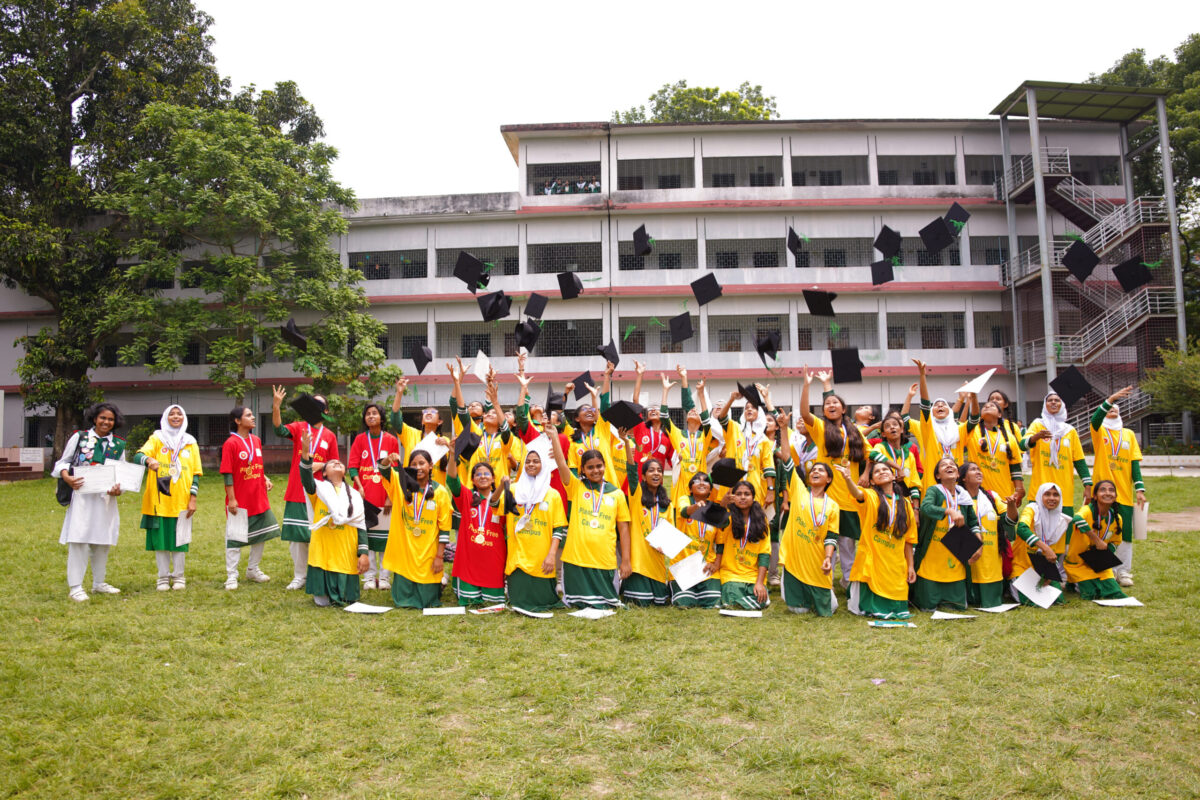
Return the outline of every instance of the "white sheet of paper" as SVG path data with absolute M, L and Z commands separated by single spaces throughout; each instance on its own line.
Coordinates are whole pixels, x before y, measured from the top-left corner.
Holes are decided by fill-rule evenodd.
M 674 558 L 686 547 L 691 543 L 691 539 L 665 519 L 661 519 L 646 537 L 646 543 L 663 553 L 669 558 Z
M 963 384 L 960 388 L 955 393 L 974 394 L 978 395 L 984 388 L 996 371 L 996 368 L 992 368 L 979 376 Z
M 503 612 L 506 608 L 505 604 L 501 603 L 479 609 L 470 609 L 470 613 L 478 615 L 481 614 L 491 614 L 501 612 Z
M 585 608 L 570 612 L 569 616 L 590 619 L 599 619 L 614 615 L 616 611 L 612 609 Z
M 1144 605 L 1134 597 L 1124 597 L 1126 598 L 1108 599 L 1097 599 L 1092 602 L 1102 606 L 1113 607 L 1144 607 Z
M 488 375 L 490 368 L 490 362 L 488 356 L 481 350 L 477 352 L 476 359 L 472 368 L 472 374 L 482 383 L 486 384 Z
M 897 620 L 872 620 L 868 622 L 869 627 L 888 628 L 914 628 L 918 627 L 914 623 Z
M 111 459 L 106 459 L 104 466 L 113 468 L 116 481 L 121 487 L 123 492 L 141 492 L 143 479 L 147 471 L 146 467 L 129 462 Z
M 931 616 L 931 620 L 950 620 L 973 619 L 977 616 L 976 615 L 958 614 L 943 612 L 939 610 L 935 610 Z
M 990 613 L 1003 613 L 1019 607 L 1019 603 L 1011 603 L 1009 604 L 1003 604 L 993 607 L 979 608 L 975 610 Z
M 1135 503 L 1133 510 L 1133 540 L 1146 540 L 1148 532 L 1148 520 L 1150 505 L 1150 501 L 1146 501 L 1143 507 L 1139 509 Z
M 455 615 L 466 615 L 466 608 L 461 606 L 451 606 L 449 607 L 423 608 L 422 614 L 428 616 Z
M 677 582 L 681 590 L 686 591 L 709 577 L 705 572 L 706 560 L 703 553 L 696 552 L 669 567 L 672 578 Z
M 428 452 L 434 464 L 438 464 L 448 451 L 448 448 L 435 442 L 439 436 L 437 433 L 430 433 L 423 438 L 416 446 L 413 450 L 423 450 Z
M 239 508 L 237 512 L 230 514 L 227 511 L 226 518 L 226 528 L 225 537 L 227 541 L 244 543 L 248 542 L 248 513 L 245 509 Z
M 345 607 L 344 610 L 351 613 L 370 614 L 380 614 L 388 612 L 392 610 L 392 606 L 380 606 L 356 602 Z
M 721 609 L 719 613 L 726 616 L 746 618 L 762 618 L 762 610 L 725 609 Z
M 110 465 L 83 465 L 75 467 L 75 476 L 84 478 L 83 486 L 75 491 L 83 494 L 105 494 L 116 484 L 115 471 Z
M 177 545 L 183 545 L 190 544 L 192 539 L 192 532 L 194 516 L 188 516 L 186 510 L 179 514 L 177 521 L 175 539 Z
M 1023 595 L 1043 609 L 1049 608 L 1061 594 L 1061 590 L 1049 585 L 1038 588 L 1040 578 L 1035 569 L 1029 568 L 1020 576 L 1012 582 L 1012 586 L 1016 588 Z
M 526 610 L 512 605 L 511 610 L 528 617 L 543 619 L 548 619 L 553 618 L 554 614 L 549 612 L 538 612 Z

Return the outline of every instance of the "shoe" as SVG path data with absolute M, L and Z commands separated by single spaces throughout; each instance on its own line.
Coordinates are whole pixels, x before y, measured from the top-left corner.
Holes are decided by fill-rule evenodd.
M 101 583 L 101 584 L 93 586 L 92 593 L 113 594 L 120 594 L 122 590 L 107 583 Z
M 768 582 L 770 586 L 777 587 L 781 585 L 781 578 L 778 576 L 773 576 L 769 578 Z
M 174 581 L 172 587 L 173 590 L 184 590 L 186 587 L 186 583 L 185 579 L 179 578 Z
M 270 581 L 270 576 L 269 576 L 257 569 L 251 570 L 248 569 L 246 573 L 246 580 L 258 583 L 265 583 Z
M 390 581 L 384 580 L 379 580 L 377 583 L 377 589 L 382 590 L 390 591 L 391 587 Z
M 326 596 L 320 596 L 318 595 L 313 597 L 314 602 L 316 606 L 321 607 L 330 607 L 332 604 L 330 598 Z
M 236 590 L 238 587 L 238 581 L 236 577 L 230 577 L 225 581 L 224 588 L 227 590 Z
M 71 591 L 68 598 L 77 602 L 85 602 L 89 600 L 89 597 L 81 587 L 77 587 Z
M 287 590 L 298 590 L 304 588 L 305 584 L 305 580 L 301 579 L 294 579 L 284 588 Z
M 362 585 L 363 590 L 373 590 L 378 588 L 378 583 L 374 580 L 364 580 Z
M 156 583 L 156 587 L 157 591 L 170 591 L 170 582 L 168 578 L 159 578 Z
M 1125 573 L 1117 577 L 1118 584 L 1123 587 L 1132 587 L 1134 583 L 1131 573 Z

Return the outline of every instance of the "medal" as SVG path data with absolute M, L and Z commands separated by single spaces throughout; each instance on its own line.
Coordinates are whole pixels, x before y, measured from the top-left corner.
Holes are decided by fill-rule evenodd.
M 309 454 L 310 456 L 314 455 L 319 443 L 320 437 L 324 430 L 323 424 L 318 426 L 316 430 L 316 435 L 314 438 L 313 433 L 314 429 L 310 425 L 306 423 L 307 430 L 309 434 L 311 443 L 309 450 Z
M 177 463 L 172 463 L 169 468 L 168 471 L 172 481 L 176 480 L 180 477 L 181 473 L 181 466 Z
M 477 533 L 475 537 L 471 540 L 476 544 L 481 545 L 485 544 L 485 536 L 481 533 Z
M 381 476 L 377 474 L 373 474 L 371 477 L 371 481 L 374 483 L 381 483 Z
M 828 498 L 825 496 L 821 497 L 823 502 L 820 514 L 817 514 L 814 500 L 810 494 L 809 510 L 814 532 L 819 531 L 820 527 L 824 525 L 827 517 Z
M 1111 435 L 1109 430 L 1105 429 L 1105 440 L 1108 445 L 1111 455 L 1111 460 L 1117 460 L 1121 446 L 1121 435 L 1119 432 L 1115 437 Z

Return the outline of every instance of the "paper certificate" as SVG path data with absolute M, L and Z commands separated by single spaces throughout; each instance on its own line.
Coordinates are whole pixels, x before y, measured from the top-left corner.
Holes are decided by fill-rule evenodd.
M 120 485 L 123 492 L 140 492 L 146 471 L 144 466 L 120 460 L 108 459 L 104 462 L 106 467 L 112 467 L 114 471 L 116 482 Z
M 225 537 L 227 541 L 233 542 L 248 543 L 248 512 L 244 509 L 239 508 L 236 512 L 232 513 L 227 512 Z
M 684 592 L 710 577 L 705 572 L 706 560 L 703 553 L 696 552 L 669 567 L 672 577 Z
M 1037 586 L 1041 579 L 1035 569 L 1029 568 L 1012 582 L 1012 586 L 1031 601 L 1043 609 L 1048 609 L 1061 594 L 1060 590 L 1048 584 L 1041 587 Z
M 663 553 L 669 558 L 674 558 L 686 547 L 691 543 L 691 539 L 664 519 L 660 519 L 657 524 L 646 537 L 646 542 L 652 547 Z
M 438 464 L 448 451 L 448 448 L 435 442 L 440 436 L 436 433 L 430 433 L 421 440 L 413 450 L 423 450 L 429 453 L 432 463 Z
M 105 494 L 117 483 L 115 471 L 111 465 L 83 465 L 75 467 L 74 476 L 83 478 L 84 482 L 80 488 L 75 490 L 81 494 Z

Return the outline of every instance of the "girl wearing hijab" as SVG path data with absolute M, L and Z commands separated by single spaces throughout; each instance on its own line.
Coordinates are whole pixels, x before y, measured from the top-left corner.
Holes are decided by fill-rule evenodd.
M 984 474 L 979 465 L 968 461 L 960 470 L 959 482 L 972 499 L 979 522 L 983 546 L 978 559 L 969 565 L 968 602 L 970 606 L 978 608 L 990 608 L 1003 604 L 1003 563 L 1006 556 L 1011 559 L 1009 544 L 1012 540 L 1018 518 L 1018 505 L 1015 501 L 1009 502 L 984 486 Z
M 1080 477 L 1084 488 L 1083 504 L 1090 501 L 1092 479 L 1087 466 L 1078 433 L 1067 421 L 1067 409 L 1058 393 L 1051 392 L 1045 396 L 1041 414 L 1029 427 L 1024 442 L 1032 463 L 1032 474 L 1031 485 L 1040 487 L 1048 483 L 1058 485 L 1061 496 L 1061 512 L 1070 517 L 1075 507 L 1074 482 L 1071 472 L 1073 467 Z
M 65 445 L 62 455 L 51 471 L 72 489 L 59 541 L 68 546 L 67 573 L 70 600 L 81 602 L 90 599 L 82 585 L 89 560 L 92 568 L 92 592 L 104 594 L 117 594 L 121 591 L 105 581 L 109 548 L 118 542 L 120 523 L 118 507 L 114 498 L 122 494 L 118 483 L 102 494 L 84 494 L 78 491 L 83 486 L 84 477 L 74 475 L 75 467 L 105 463 L 106 459 L 125 461 L 125 440 L 113 434 L 114 429 L 123 425 L 123 417 L 115 405 L 103 401 L 88 408 L 83 415 L 88 429 L 74 432 Z
M 563 606 L 556 591 L 555 575 L 559 540 L 566 535 L 567 522 L 561 496 L 550 486 L 556 466 L 550 455 L 549 436 L 561 436 L 551 428 L 544 436 L 532 441 L 528 445 L 522 470 L 506 501 L 507 537 L 507 557 L 505 568 L 509 605 L 516 609 L 535 612 L 544 612 Z M 507 485 L 507 477 L 501 481 Z
M 758 502 L 754 485 L 745 480 L 738 480 L 726 496 L 730 514 L 729 525 L 721 530 L 717 545 L 722 548 L 721 570 L 721 604 L 726 608 L 756 610 L 770 606 L 766 582 L 770 557 L 769 524 L 765 511 Z
M 658 458 L 651 456 L 641 464 L 642 476 L 630 498 L 631 534 L 631 576 L 622 582 L 621 592 L 625 600 L 640 606 L 666 605 L 669 600 L 666 563 L 662 552 L 653 548 L 645 540 L 661 519 L 670 522 L 671 502 L 663 482 L 664 475 L 663 464 Z M 628 474 L 636 479 L 637 465 L 630 462 Z
M 708 578 L 683 591 L 673 579 L 670 584 L 672 603 L 675 607 L 719 608 L 721 602 L 720 567 L 720 554 L 717 547 L 720 529 L 704 521 L 702 513 L 711 500 L 712 484 L 707 472 L 698 472 L 692 475 L 687 488 L 687 493 L 676 502 L 673 525 L 692 540 L 672 561 L 672 565 L 697 552 L 703 553 L 706 563 L 705 570 Z
M 313 454 L 311 433 L 305 429 L 300 440 L 303 445 L 300 467 L 300 476 L 311 511 L 310 539 L 305 587 L 317 606 L 326 607 L 332 605 L 344 606 L 357 602 L 360 596 L 359 576 L 369 567 L 367 536 L 362 496 L 345 479 L 346 468 L 338 458 L 325 462 L 324 481 L 315 481 L 312 471 Z
M 395 435 L 383 430 L 384 409 L 376 403 L 370 403 L 363 409 L 362 420 L 365 430 L 357 435 L 350 447 L 347 474 L 365 500 L 382 511 L 388 504 L 386 491 L 383 487 L 379 466 L 392 452 L 399 452 L 399 443 Z M 375 527 L 367 530 L 370 567 L 363 576 L 363 589 L 390 589 L 390 573 L 379 566 L 386 547 L 387 535 L 386 520 L 377 521 Z
M 972 497 L 958 482 L 959 474 L 958 467 L 951 458 L 943 458 L 935 464 L 933 472 L 937 482 L 926 491 L 921 505 L 917 547 L 914 562 L 917 567 L 917 577 L 911 593 L 912 603 L 922 611 L 933 611 L 941 604 L 956 609 L 966 609 L 968 565 L 960 561 L 941 541 L 951 527 L 964 526 L 982 542 L 983 538 Z M 973 564 L 979 560 L 982 551 L 977 551 L 968 563 Z
M 1116 555 L 1116 545 L 1121 542 L 1123 521 L 1116 509 L 1117 487 L 1113 481 L 1105 479 L 1096 481 L 1091 502 L 1074 515 L 1064 560 L 1064 565 L 1068 580 L 1075 583 L 1083 600 L 1106 599 L 1126 598 L 1110 567 L 1096 572 L 1084 559 L 1084 554 L 1090 550 L 1105 551 Z
M 909 585 L 915 582 L 914 545 L 918 542 L 916 515 L 903 497 L 904 486 L 897 482 L 890 466 L 881 462 L 869 462 L 866 472 L 868 486 L 865 490 L 859 487 L 848 467 L 838 464 L 833 467 L 841 476 L 856 509 L 862 531 L 851 572 L 848 608 L 851 613 L 886 619 L 908 619 L 911 615 L 908 609 Z
M 146 550 L 155 552 L 158 571 L 156 587 L 158 591 L 185 590 L 184 563 L 191 539 L 191 518 L 196 510 L 199 480 L 202 470 L 197 442 L 187 431 L 187 415 L 180 405 L 172 404 L 162 413 L 159 429 L 154 432 L 134 457 L 134 462 L 147 467 L 148 473 L 143 492 L 141 527 L 146 530 Z M 181 517 L 189 520 L 179 532 Z
M 279 536 L 279 524 L 271 508 L 268 494 L 273 484 L 266 476 L 261 440 L 252 433 L 256 421 L 253 410 L 239 405 L 229 413 L 231 433 L 222 448 L 220 470 L 224 478 L 227 516 L 242 510 L 247 513 L 248 530 L 246 542 L 226 540 L 226 590 L 235 590 L 238 586 L 237 579 L 241 548 L 248 546 L 250 550 L 245 579 L 259 583 L 268 582 L 271 578 L 261 571 L 260 566 L 266 541 Z
M 693 477 L 705 471 L 708 457 L 717 445 L 709 426 L 709 412 L 706 394 L 704 390 L 704 380 L 700 380 L 697 385 L 700 406 L 698 411 L 694 406 L 693 396 L 688 384 L 688 371 L 682 366 L 677 364 L 676 371 L 680 378 L 682 408 L 684 413 L 685 425 L 682 431 L 674 424 L 668 415 L 663 415 L 661 419 L 671 441 L 672 446 L 678 457 L 678 473 L 672 483 L 671 498 L 673 505 L 677 507 L 688 495 Z
M 1124 427 L 1117 402 L 1132 392 L 1133 386 L 1128 386 L 1115 393 L 1102 403 L 1093 414 L 1090 421 L 1091 440 L 1095 456 L 1094 475 L 1096 481 L 1111 480 L 1116 488 L 1115 512 L 1120 517 L 1122 538 L 1116 545 L 1116 553 L 1123 563 L 1113 570 L 1120 586 L 1132 586 L 1132 535 L 1134 502 L 1139 509 L 1145 506 L 1146 498 L 1140 467 L 1142 454 L 1136 437 L 1132 431 Z
M 460 606 L 504 604 L 505 600 L 506 530 L 504 511 L 499 507 L 503 495 L 496 486 L 495 474 L 489 461 L 475 461 L 470 469 L 471 485 L 466 487 L 458 480 L 458 461 L 452 444 L 447 464 L 447 488 L 460 513 L 460 522 L 452 571 L 452 585 Z
M 786 481 L 789 510 L 786 526 L 781 535 L 780 556 L 784 569 L 782 581 L 782 596 L 788 609 L 796 613 L 812 612 L 821 617 L 830 617 L 837 608 L 837 600 L 832 588 L 832 572 L 837 543 L 840 509 L 826 494 L 834 476 L 828 464 L 816 463 L 808 475 L 808 487 L 803 483 L 789 460 L 783 464 L 783 476 Z
M 1014 543 L 1012 575 L 1016 578 L 1032 567 L 1030 553 L 1037 551 L 1050 562 L 1057 563 L 1057 559 L 1065 552 L 1066 534 L 1072 522 L 1072 517 L 1064 514 L 1061 489 L 1054 483 L 1043 483 L 1038 486 L 1034 501 L 1021 510 L 1015 536 L 1025 544 Z M 1013 598 L 1024 605 L 1033 606 L 1033 603 L 1012 586 L 1011 591 Z M 1050 581 L 1051 585 L 1061 589 L 1061 581 Z M 1064 600 L 1061 595 L 1055 600 L 1055 604 L 1061 604 Z
M 932 466 L 943 458 L 951 458 L 956 465 L 963 460 L 968 427 L 978 423 L 978 419 L 972 416 L 967 423 L 960 423 L 955 420 L 957 409 L 940 397 L 930 402 L 926 376 L 927 364 L 914 358 L 914 363 L 918 367 L 921 417 L 917 430 L 921 453 L 921 462 L 926 466 L 922 482 L 922 492 L 926 491 L 937 482 Z

